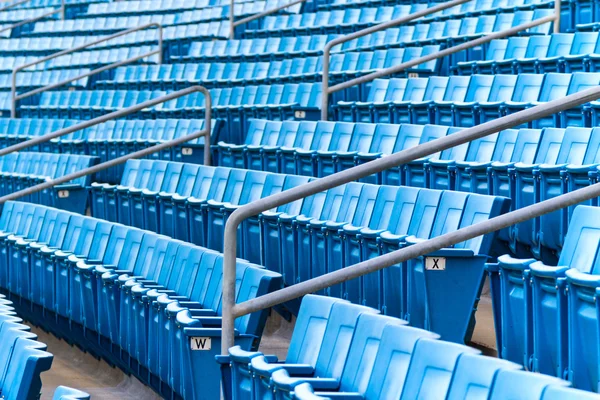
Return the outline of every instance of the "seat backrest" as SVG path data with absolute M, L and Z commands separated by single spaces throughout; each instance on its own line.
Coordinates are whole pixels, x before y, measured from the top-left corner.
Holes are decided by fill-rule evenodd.
M 346 216 L 348 222 L 352 223 L 352 225 L 362 227 L 367 226 L 374 210 L 374 205 L 378 196 L 378 192 L 381 186 L 366 184 L 362 188 L 360 196 L 354 210 L 349 209 L 349 210 Z
M 562 385 L 548 385 L 543 392 L 542 400 L 593 400 L 598 399 L 598 394 L 592 392 L 570 388 L 566 386 Z
M 519 102 L 530 102 L 538 100 L 544 75 L 540 74 L 519 74 L 516 83 L 515 88 L 513 92 L 512 101 Z
M 507 129 L 500 132 L 494 148 L 491 157 L 488 161 L 509 162 L 514 151 L 519 131 L 520 130 L 514 129 Z M 470 155 L 466 158 L 469 159 Z
M 526 51 L 524 55 L 525 58 L 539 58 L 547 56 L 548 49 L 550 42 L 551 36 L 533 36 L 529 38 L 529 39 Z
M 170 241 L 168 237 L 150 233 L 145 235 L 141 243 L 140 250 L 137 256 L 135 264 L 132 273 L 136 276 L 142 276 L 148 279 L 151 279 L 152 274 L 157 268 L 161 267 L 165 259 L 165 255 Z
M 408 371 L 401 398 L 406 399 L 428 398 L 433 399 L 444 399 L 448 391 L 452 375 L 459 357 L 464 354 L 480 354 L 480 351 L 470 347 L 454 343 L 423 338 L 417 342 L 411 360 Z
M 547 73 L 549 74 L 546 74 L 538 100 L 539 101 L 544 102 L 553 100 L 561 98 L 567 95 L 567 94 L 572 76 L 571 74 Z
M 485 59 L 488 61 L 502 60 L 505 59 L 505 54 L 509 43 L 509 39 L 496 39 L 491 42 L 485 50 Z
M 475 74 L 477 75 L 472 75 L 465 95 L 464 100 L 469 102 L 474 101 L 484 101 L 488 100 L 492 84 L 494 80 L 494 75 L 483 75 Z
M 588 73 L 576 72 L 572 74 L 572 75 L 567 94 L 573 94 L 600 85 L 600 73 Z
M 399 128 L 404 125 L 389 124 L 385 124 L 381 123 L 375 125 L 375 129 L 369 150 L 367 150 L 371 153 L 375 153 L 382 152 L 387 153 L 394 144 L 398 136 Z
M 448 81 L 444 94 L 443 99 L 445 101 L 464 101 L 469 85 L 471 78 L 470 76 L 451 76 Z
M 529 37 L 510 37 L 508 43 L 506 51 L 503 59 L 512 59 L 524 57 L 528 48 Z
M 347 122 L 336 122 L 331 137 L 328 148 L 331 151 L 347 151 L 349 147 L 353 134 L 356 124 Z
M 589 142 L 586 151 L 582 164 L 586 165 L 589 164 L 595 164 L 600 163 L 600 128 L 593 128 L 591 133 Z
M 491 102 L 502 101 L 507 101 L 511 99 L 514 91 L 517 79 L 517 75 L 495 75 L 493 83 L 491 87 L 489 95 L 487 100 Z
M 289 175 L 285 175 L 285 179 L 282 191 L 284 191 L 292 188 L 310 182 L 311 178 L 305 176 Z M 292 215 L 297 215 L 300 213 L 304 199 L 301 199 L 296 201 L 282 205 L 277 208 L 277 212 L 286 213 Z
M 365 394 L 365 398 L 371 400 L 379 399 L 384 400 L 392 400 L 399 399 L 403 390 L 415 348 L 416 344 L 425 337 L 434 340 L 439 336 L 436 334 L 428 331 L 406 326 L 391 325 L 387 325 L 384 330 L 379 347 L 370 376 Z
M 419 238 L 426 238 L 430 237 L 431 232 L 443 192 L 439 190 L 421 189 L 418 194 L 415 205 L 407 232 L 398 232 L 397 234 L 405 234 L 413 235 Z M 392 233 L 396 233 L 394 230 Z
M 541 140 L 543 131 L 540 129 L 520 129 L 517 138 L 514 149 L 510 158 L 510 162 L 522 162 L 530 164 L 534 162 L 540 140 Z
M 500 370 L 497 374 L 490 392 L 489 400 L 502 400 L 514 398 L 541 399 L 545 389 L 551 385 L 564 386 L 570 386 L 569 382 L 550 376 L 537 373 L 532 373 L 524 371 L 508 370 Z
M 565 266 L 578 269 L 579 271 L 587 273 L 598 273 L 600 261 L 597 261 L 597 256 L 600 239 L 600 216 L 599 211 L 596 207 L 584 206 L 576 206 L 572 214 L 565 240 L 558 262 L 558 266 Z
M 338 302 L 342 302 L 344 300 L 330 297 L 311 295 L 306 295 L 303 298 L 290 343 L 286 359 L 286 363 L 294 363 L 315 365 L 323 338 L 324 333 L 334 305 Z
M 418 145 L 420 140 L 423 133 L 424 127 L 421 125 L 405 124 L 401 124 L 392 152 L 394 153 L 411 148 Z M 390 148 L 388 147 L 386 150 Z
M 550 57 L 557 56 L 563 56 L 569 54 L 573 43 L 574 38 L 574 34 L 562 33 L 555 33 L 551 35 L 548 50 L 546 56 Z
M 423 96 L 423 100 L 429 100 L 431 101 L 442 100 L 449 82 L 449 77 L 429 77 L 425 92 Z
M 19 338 L 24 338 L 34 340 L 38 339 L 36 334 L 30 332 L 30 328 L 26 325 L 22 324 L 22 320 L 16 317 L 0 315 L 0 339 L 4 345 L 0 349 L 0 392 L 4 385 L 6 374 L 16 343 Z
M 459 228 L 464 228 L 497 216 L 509 211 L 510 203 L 510 199 L 502 197 L 481 195 L 479 194 L 469 194 L 460 222 Z M 488 254 L 492 246 L 492 241 L 495 236 L 495 232 L 483 236 L 479 236 L 473 239 L 455 245 L 456 248 L 467 248 L 473 250 L 475 254 Z
M 436 216 L 429 238 L 433 238 L 457 230 L 459 226 L 466 204 L 469 194 L 461 192 L 447 191 L 443 191 Z
M 543 131 L 543 135 L 538 147 L 538 148 L 534 162 L 536 164 L 555 164 L 563 141 L 565 130 L 557 128 L 545 128 Z
M 359 318 L 362 314 L 367 313 L 378 314 L 377 310 L 371 308 L 344 302 L 339 302 L 334 304 L 325 332 L 315 367 L 315 376 L 340 379 L 344 366 L 346 362 L 351 342 L 354 335 Z
M 356 123 L 354 128 L 350 142 L 348 146 L 348 151 L 355 151 L 364 152 L 368 151 L 373 140 L 374 133 L 377 125 L 368 123 Z
M 521 370 L 522 366 L 505 360 L 480 355 L 468 354 L 464 354 L 459 357 L 453 374 L 446 400 L 484 400 L 488 398 L 489 392 L 498 371 L 503 370 Z
M 369 102 L 383 101 L 385 99 L 390 80 L 384 79 L 375 79 L 371 85 L 368 94 L 366 101 Z
M 581 165 L 588 147 L 589 142 L 591 135 L 591 128 L 586 128 L 568 127 L 565 131 L 562 144 L 558 153 L 556 163 L 559 164 L 574 164 Z
M 294 141 L 292 145 L 294 148 L 309 149 L 312 141 L 314 137 L 318 124 L 316 121 L 301 121 Z
M 352 182 L 343 186 L 344 188 L 344 193 L 340 200 L 339 206 L 335 207 L 324 207 L 323 211 L 321 214 L 321 220 L 327 220 L 337 222 L 350 222 L 351 215 L 354 215 L 362 190 L 365 184 Z
M 366 313 L 361 315 L 358 320 L 341 377 L 340 386 L 340 391 L 345 392 L 352 392 L 365 393 L 369 380 L 373 371 L 374 363 L 377 354 L 379 350 L 384 332 L 387 326 L 398 326 L 407 325 L 406 321 L 396 318 L 375 314 Z
M 54 355 L 39 349 L 46 346 L 29 339 L 17 339 L 13 352 L 6 374 L 5 381 L 2 390 L 5 400 L 16 400 L 34 398 L 39 396 L 41 389 L 41 381 L 40 374 L 50 369 Z
M 328 150 L 333 134 L 335 127 L 341 122 L 322 121 L 318 121 L 317 125 L 313 139 L 310 145 L 310 150 Z

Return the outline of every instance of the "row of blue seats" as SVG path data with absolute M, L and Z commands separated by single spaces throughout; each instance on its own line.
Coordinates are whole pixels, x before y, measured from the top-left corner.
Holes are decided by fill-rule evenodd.
M 403 78 L 373 80 L 366 97 L 363 92 L 358 97 L 367 101 L 340 101 L 333 105 L 336 120 L 351 122 L 369 122 L 426 124 L 431 123 L 440 125 L 470 127 L 553 100 L 597 86 L 600 81 L 600 74 L 596 73 L 577 72 L 572 74 L 562 73 L 505 75 L 481 75 L 401 79 Z M 597 126 L 600 102 L 594 101 L 584 105 L 531 122 L 526 125 L 533 128 L 579 126 Z
M 90 156 L 67 154 L 24 152 L 18 153 L 17 152 L 0 157 L 0 196 L 8 195 L 14 192 L 87 168 L 97 164 L 99 158 Z M 92 177 L 88 175 L 24 197 L 24 200 L 47 205 L 76 212 L 85 213 L 87 206 L 87 189 L 91 183 Z
M 23 105 L 20 105 L 20 114 L 24 117 L 31 117 L 35 116 L 40 117 L 81 119 L 90 119 L 106 113 L 115 111 L 159 97 L 165 96 L 167 92 L 161 91 L 140 91 L 114 90 L 100 91 L 83 90 L 79 91 L 49 91 L 43 92 L 40 96 L 33 97 L 25 100 Z
M 283 274 L 285 284 L 290 285 L 340 269 L 421 240 L 501 214 L 509 208 L 509 199 L 456 192 L 351 183 L 285 206 L 246 221 L 238 233 L 238 256 Z M 223 229 L 228 216 L 239 206 L 306 182 L 310 178 L 236 169 L 144 160 L 128 162 L 120 185 L 92 184 L 92 216 L 143 228 L 220 251 L 223 245 Z M 486 254 L 490 254 L 493 238 L 487 236 L 394 267 L 382 273 L 376 273 L 327 289 L 326 294 L 379 308 L 387 314 L 407 318 L 412 325 L 434 330 L 450 340 L 461 341 L 470 335 L 470 318 L 480 287 Z M 454 324 L 443 324 L 446 305 L 433 295 L 441 281 L 424 279 L 422 270 L 425 260 L 438 255 L 446 258 L 445 278 L 445 291 L 454 293 L 453 312 Z M 470 275 L 466 276 L 457 265 L 469 265 Z M 459 210 L 450 218 L 442 218 L 450 209 Z M 460 289 L 447 283 L 460 281 Z M 424 213 L 425 209 L 435 210 L 432 214 Z
M 166 14 L 162 15 L 147 15 L 124 17 L 105 17 L 83 18 L 36 22 L 32 31 L 26 33 L 25 35 L 34 37 L 39 36 L 47 37 L 61 36 L 69 34 L 82 35 L 98 35 L 114 33 L 118 31 L 133 28 L 138 26 L 155 22 L 165 26 L 183 23 L 178 20 L 182 17 L 178 14 Z
M 219 393 L 219 370 L 213 359 L 220 350 L 222 254 L 153 233 L 48 207 L 18 202 L 6 202 L 0 218 L 2 264 L 8 266 L 0 271 L 0 283 L 23 317 L 95 355 L 100 356 L 158 390 L 166 398 L 203 399 L 206 393 Z M 281 276 L 239 259 L 236 270 L 237 300 L 243 302 L 281 287 Z M 236 342 L 247 350 L 256 349 L 259 344 L 268 311 L 262 311 L 236 321 Z
M 423 4 L 414 4 L 410 5 L 402 5 L 366 8 L 351 8 L 329 11 L 319 11 L 315 13 L 306 13 L 291 15 L 267 16 L 259 29 L 245 29 L 245 37 L 267 37 L 277 35 L 288 35 L 318 33 L 345 33 L 395 19 L 427 9 L 429 5 Z M 527 18 L 531 19 L 533 15 L 532 11 L 517 11 L 513 8 L 506 10 L 499 8 L 490 8 L 492 1 L 487 1 L 477 10 L 480 12 L 469 15 L 456 16 L 448 14 L 446 18 L 427 16 L 425 20 L 417 20 L 419 24 L 434 24 L 450 18 L 454 21 L 467 20 L 474 20 L 464 25 L 463 30 L 468 26 L 474 28 L 479 16 L 485 14 L 495 14 L 505 11 L 510 16 L 507 21 L 500 15 L 496 18 L 492 15 L 492 20 L 496 20 L 498 27 L 510 24 L 513 15 L 519 22 L 515 22 L 513 26 L 527 22 Z M 487 31 L 471 31 L 467 33 L 482 33 Z M 526 14 L 519 15 L 522 12 L 526 12 Z M 491 25 L 488 21 L 485 25 Z M 545 11 L 538 14 L 543 15 Z
M 12 70 L 16 67 L 33 61 L 38 58 L 34 56 L 14 56 L 16 57 L 9 56 L 0 57 L 0 72 L 7 73 L 12 73 Z M 36 68 L 31 68 L 26 71 L 34 70 Z
M 167 90 L 187 87 L 191 83 L 200 84 L 206 87 L 222 87 L 255 84 L 317 82 L 321 80 L 322 72 L 322 57 L 295 58 L 279 61 L 212 63 L 199 63 L 127 66 L 116 68 L 111 79 L 95 81 L 93 85 L 94 89 L 112 89 L 149 90 L 156 89 Z M 332 54 L 330 61 L 330 82 L 345 80 L 369 73 L 420 57 L 435 53 L 441 49 L 439 45 L 401 49 L 379 50 L 374 52 L 348 53 Z M 408 70 L 404 74 L 432 75 L 440 72 L 438 60 L 433 60 Z
M 156 46 L 150 45 L 123 47 L 99 50 L 91 50 L 72 53 L 49 60 L 45 65 L 45 69 L 65 69 L 78 67 L 96 68 L 100 66 L 114 63 L 138 56 L 156 50 Z M 160 63 L 159 55 L 154 55 L 147 57 L 137 62 L 144 63 Z
M 0 375 L 0 392 L 5 400 L 33 400 L 39 398 L 42 385 L 40 374 L 50 369 L 54 356 L 46 351 L 47 346 L 37 340 L 37 335 L 29 331 L 30 327 L 24 324 L 22 319 L 18 317 L 14 311 L 13 303 L 0 293 L 0 340 L 3 344 L 0 354 L 0 367 L 2 371 Z M 90 400 L 89 394 L 68 387 L 58 386 L 54 393 L 52 400 Z
M 16 84 L 17 90 L 23 90 L 37 88 L 77 77 L 90 71 L 89 69 L 79 68 L 81 69 L 72 69 L 41 71 L 23 71 L 16 76 Z M 0 91 L 5 90 L 10 90 L 12 85 L 12 74 L 0 74 Z M 89 78 L 86 77 L 70 83 L 64 86 L 76 89 L 84 89 L 88 86 Z
M 15 5 L 15 9 L 32 9 L 44 7 L 54 7 L 62 5 L 62 0 L 31 0 L 25 4 Z M 107 2 L 111 0 L 65 0 L 64 3 L 68 5 L 86 4 Z M 17 0 L 7 1 L 7 5 L 17 2 Z
M 105 34 L 154 22 L 159 23 L 164 26 L 188 24 L 224 20 L 229 18 L 229 5 L 166 14 L 162 13 L 146 15 L 142 14 L 119 16 L 101 16 L 62 20 L 36 22 L 33 30 L 24 34 L 29 36 L 46 37 L 77 33 L 78 34 L 94 35 Z M 241 3 L 234 8 L 235 17 L 242 17 L 263 12 L 268 9 L 283 5 L 283 0 L 273 0 L 269 1 L 260 1 Z M 287 13 L 299 11 L 300 5 L 286 9 Z
M 533 18 L 541 18 L 549 10 L 539 10 L 535 12 L 521 12 L 513 14 L 501 14 L 497 16 L 484 16 L 477 18 L 469 18 L 462 20 L 454 20 L 405 26 L 384 31 L 345 43 L 341 46 L 341 50 L 374 50 L 380 48 L 415 46 L 422 46 L 432 44 L 452 45 L 470 37 L 478 36 L 483 32 L 489 32 L 504 29 L 527 22 Z M 326 43 L 336 38 L 336 34 L 303 36 L 301 31 L 294 31 L 292 37 L 275 37 L 247 39 L 231 41 L 215 41 L 193 42 L 187 54 L 172 56 L 172 60 L 203 61 L 207 59 L 225 59 L 229 60 L 277 58 L 319 54 Z M 534 32 L 541 33 L 549 28 L 544 25 L 534 29 Z
M 310 36 L 300 36 L 285 38 L 272 37 L 268 38 L 229 40 L 197 41 L 192 42 L 185 54 L 170 56 L 173 62 L 236 61 L 253 61 L 270 60 L 314 56 L 321 54 L 324 46 L 330 41 L 340 36 L 338 35 L 314 35 Z
M 223 132 L 234 143 L 242 142 L 241 136 L 247 118 L 263 118 L 281 120 L 296 118 L 305 119 L 316 119 L 320 103 L 321 85 L 317 82 L 296 84 L 248 86 L 210 90 L 212 101 L 212 117 L 226 121 Z M 98 90 L 96 91 L 58 91 L 42 93 L 38 103 L 31 103 L 19 107 L 20 117 L 63 118 L 88 119 L 166 95 L 165 91 L 154 91 Z M 204 112 L 205 96 L 199 92 L 191 94 L 141 111 L 130 116 L 130 118 L 184 118 L 192 113 L 200 113 Z M 8 101 L 4 106 L 11 106 Z
M 217 6 L 223 6 L 229 4 L 229 1 L 218 0 L 150 0 L 132 0 L 125 2 L 106 2 L 90 4 L 87 9 L 86 16 L 124 15 L 131 14 L 141 15 L 142 14 L 151 14 L 168 13 L 176 11 L 180 11 L 200 9 Z M 272 4 L 269 8 L 275 7 Z M 244 0 L 238 3 L 244 3 Z
M 222 366 L 223 391 L 227 400 L 239 400 L 252 398 L 289 400 L 346 399 L 445 399 L 450 400 L 499 399 L 580 400 L 600 398 L 598 395 L 569 388 L 569 382 L 543 375 L 523 371 L 519 364 L 480 355 L 481 351 L 463 345 L 437 340 L 439 336 L 434 333 L 407 326 L 404 320 L 378 315 L 375 310 L 334 299 L 307 294 L 303 299 L 285 360 L 258 352 L 243 351 L 239 346 L 231 347 L 227 356 L 218 356 L 217 360 Z
M 564 33 L 556 33 L 548 36 L 514 37 L 507 39 L 501 39 L 492 41 L 485 51 L 485 59 L 481 61 L 458 62 L 455 69 L 459 75 L 470 75 L 475 73 L 494 74 L 508 74 L 558 72 L 574 72 L 579 71 L 594 72 L 598 70 L 597 62 L 600 58 L 597 54 L 600 50 L 600 43 L 598 39 L 598 32 L 579 32 L 574 34 Z
M 499 356 L 523 364 L 531 370 L 568 379 L 578 388 L 596 392 L 600 391 L 600 361 L 598 339 L 600 332 L 600 322 L 597 298 L 600 292 L 600 280 L 598 276 L 598 261 L 600 208 L 585 206 L 576 206 L 557 266 L 548 265 L 533 259 L 519 259 L 506 255 L 499 257 L 497 264 L 488 265 Z
M 45 14 L 56 9 L 47 7 L 46 8 L 31 10 L 21 9 L 9 10 L 0 12 L 0 22 L 15 23 L 41 15 Z M 50 16 L 50 18 L 58 18 L 55 16 Z
M 0 39 L 0 56 L 27 56 L 33 54 L 46 55 L 70 48 L 100 39 L 103 36 L 68 36 L 63 35 L 55 37 L 29 37 L 5 39 Z M 163 38 L 166 45 L 171 45 L 176 49 L 182 46 L 187 50 L 190 43 L 195 40 L 226 39 L 229 33 L 229 26 L 227 21 L 215 21 L 211 22 L 173 26 L 168 26 L 163 29 Z M 106 41 L 94 47 L 94 49 L 115 48 L 138 46 L 144 44 L 152 44 L 156 46 L 158 35 L 156 29 L 151 28 L 144 30 L 138 31 Z
M 204 121 L 183 119 L 155 120 L 123 120 L 111 121 L 86 128 L 50 141 L 41 143 L 30 148 L 35 151 L 54 153 L 65 153 L 89 155 L 99 158 L 100 162 L 104 162 L 156 144 L 191 134 L 204 128 Z M 0 147 L 5 147 L 38 137 L 78 123 L 78 120 L 53 119 L 31 119 L 27 118 L 11 119 L 0 119 Z M 204 164 L 204 137 L 186 143 L 148 156 L 148 158 Z M 96 174 L 96 179 L 102 182 L 113 183 L 120 182 L 124 166 L 120 165 L 106 170 L 100 171 Z M 212 120 L 212 137 L 215 143 L 224 136 L 220 134 L 222 125 L 219 120 Z
M 421 187 L 442 190 L 451 190 L 508 197 L 513 200 L 513 208 L 521 208 L 598 182 L 600 159 L 597 146 L 600 141 L 600 129 L 570 127 L 565 129 L 554 128 L 509 130 L 445 150 L 438 154 L 418 160 L 360 180 L 367 183 Z M 347 123 L 343 122 L 278 121 L 250 120 L 245 144 L 239 145 L 220 142 L 217 148 L 219 165 L 233 167 L 317 177 L 324 177 L 389 154 L 399 152 L 453 133 L 459 129 L 433 125 Z M 555 260 L 563 245 L 567 227 L 573 208 L 571 207 L 517 225 L 501 232 L 499 237 L 516 254 L 524 255 L 533 253 L 538 259 Z

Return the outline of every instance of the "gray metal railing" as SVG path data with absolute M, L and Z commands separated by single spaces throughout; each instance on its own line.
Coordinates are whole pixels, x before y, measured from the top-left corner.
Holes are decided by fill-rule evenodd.
M 31 23 L 41 20 L 49 16 L 60 13 L 61 15 L 61 19 L 64 20 L 65 18 L 65 0 L 61 0 L 61 6 L 59 8 L 45 13 L 31 18 L 20 21 L 11 25 L 0 28 L 0 33 L 9 30 Z
M 234 4 L 235 0 L 230 0 L 229 20 L 230 24 L 230 39 L 235 39 L 235 29 L 236 27 L 247 23 L 266 16 L 273 14 L 282 10 L 298 4 L 304 3 L 307 0 L 295 0 L 289 3 L 267 10 L 263 12 L 246 17 L 239 20 L 235 22 L 234 9 Z M 464 0 L 469 1 L 471 0 Z
M 119 110 L 78 124 L 1 149 L 0 156 L 24 149 L 95 125 L 126 116 L 153 106 L 197 92 L 203 93 L 205 97 L 205 125 L 204 129 L 182 137 L 161 143 L 94 166 L 50 181 L 15 192 L 0 198 L 0 203 L 42 190 L 65 182 L 121 164 L 132 158 L 138 158 L 168 148 L 176 146 L 197 138 L 204 136 L 204 165 L 210 165 L 210 138 L 212 127 L 212 103 L 210 92 L 202 86 L 197 85 L 184 89 Z
M 153 22 L 136 27 L 124 30 L 88 43 L 68 49 L 66 49 L 23 65 L 15 67 L 12 72 L 11 83 L 11 118 L 16 118 L 16 102 L 23 99 L 64 85 L 108 70 L 129 64 L 150 56 L 158 55 L 159 60 L 159 64 L 162 63 L 163 53 L 163 26 L 159 23 Z M 95 69 L 75 77 L 74 77 L 17 95 L 16 90 L 16 77 L 18 72 L 49 60 L 88 48 L 134 32 L 150 28 L 153 27 L 158 29 L 158 49 L 154 50 L 120 61 Z
M 321 120 L 328 120 L 329 98 L 330 94 L 386 76 L 401 72 L 429 61 L 447 56 L 474 47 L 484 44 L 496 39 L 504 38 L 546 23 L 553 22 L 555 32 L 559 29 L 560 19 L 560 8 L 561 0 L 555 0 L 555 13 L 551 16 L 540 18 L 499 32 L 495 32 L 428 55 L 413 59 L 395 66 L 383 69 L 333 86 L 329 86 L 329 77 L 330 55 L 331 49 L 335 46 L 373 33 L 382 30 L 387 29 L 442 10 L 448 8 L 465 3 L 472 0 L 456 0 L 441 4 L 406 16 L 337 38 L 327 43 L 323 51 L 322 93 L 321 102 Z
M 21 0 L 16 2 L 0 8 L 0 12 L 8 10 L 12 8 L 26 3 L 32 0 Z
M 600 98 L 600 87 L 595 87 L 569 96 L 536 106 L 414 147 L 343 171 L 258 200 L 238 208 L 230 215 L 225 226 L 223 272 L 223 323 L 222 354 L 227 354 L 228 348 L 234 345 L 234 323 L 236 318 L 267 308 L 340 283 L 452 245 L 577 203 L 600 195 L 600 183 L 532 206 L 520 209 L 472 226 L 356 264 L 239 304 L 235 303 L 235 288 L 237 235 L 238 227 L 245 219 L 274 208 L 397 166 L 401 165 L 486 136 L 575 107 Z

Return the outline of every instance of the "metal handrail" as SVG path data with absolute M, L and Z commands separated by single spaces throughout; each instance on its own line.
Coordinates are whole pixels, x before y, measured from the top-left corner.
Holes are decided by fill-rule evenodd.
M 441 58 L 494 40 L 514 35 L 521 31 L 550 22 L 554 22 L 554 29 L 556 33 L 559 28 L 560 20 L 560 8 L 561 0 L 555 0 L 555 13 L 551 16 L 541 18 L 498 32 L 494 32 L 476 39 L 468 41 L 452 47 L 387 68 L 329 87 L 330 50 L 335 46 L 380 30 L 386 29 L 447 8 L 449 3 L 453 6 L 464 3 L 471 0 L 456 0 L 446 3 L 420 11 L 398 19 L 381 24 L 335 39 L 327 43 L 323 52 L 322 90 L 321 105 L 321 120 L 327 120 L 329 108 L 329 94 L 354 86 L 366 83 L 378 78 L 401 72 L 407 69 L 435 59 Z
M 205 137 L 204 150 L 204 165 L 211 165 L 210 148 L 210 136 L 212 128 L 212 103 L 210 92 L 203 86 L 196 85 L 191 87 L 184 89 L 119 110 L 75 125 L 4 148 L 0 150 L 0 157 L 24 149 L 92 126 L 129 115 L 147 108 L 196 92 L 202 92 L 205 97 L 205 129 L 198 132 L 175 139 L 102 163 L 90 168 L 38 185 L 8 195 L 0 198 L 0 204 L 4 201 L 35 192 L 24 192 L 38 187 L 42 190 L 51 186 L 71 180 L 81 176 L 124 163 L 127 159 L 140 157 L 167 148 L 172 147 L 203 136 Z
M 5 6 L 1 8 L 0 7 L 0 12 L 8 10 L 11 8 L 15 7 L 19 5 L 24 4 L 30 1 L 31 0 L 20 0 L 20 1 L 13 3 L 9 5 Z
M 307 0 L 295 0 L 290 3 L 279 6 L 244 18 L 237 21 L 234 20 L 234 4 L 235 0 L 230 0 L 229 20 L 230 24 L 230 39 L 235 39 L 235 29 L 236 27 L 247 23 L 260 18 L 264 17 L 300 3 L 303 3 Z M 464 0 L 469 1 L 471 0 Z
M 226 355 L 229 347 L 234 346 L 234 324 L 236 318 L 316 291 L 398 263 L 483 234 L 504 228 L 515 223 L 547 213 L 600 195 L 600 184 L 594 185 L 594 189 L 583 189 L 561 196 L 561 201 L 554 199 L 543 202 L 437 238 L 428 240 L 416 246 L 400 250 L 324 275 L 236 305 L 235 294 L 237 234 L 239 225 L 246 219 L 268 210 L 380 172 L 504 130 L 563 111 L 600 98 L 600 86 L 598 86 L 509 115 L 411 148 L 313 181 L 303 185 L 263 198 L 237 208 L 226 221 L 224 237 L 223 281 L 222 354 Z
M 34 22 L 38 21 L 51 15 L 61 13 L 61 19 L 64 20 L 65 18 L 65 0 L 61 0 L 61 7 L 43 14 L 21 21 L 5 27 L 0 28 L 0 33 L 9 30 Z
M 64 85 L 105 71 L 135 62 L 141 59 L 157 54 L 159 59 L 159 64 L 162 63 L 163 53 L 163 28 L 161 24 L 156 22 L 152 22 L 147 24 L 121 31 L 109 36 L 106 36 L 97 40 L 72 48 L 66 49 L 23 65 L 15 67 L 12 72 L 11 93 L 11 118 L 16 118 L 16 103 L 17 101 Z M 158 49 L 144 53 L 143 54 L 110 64 L 87 72 L 78 76 L 69 78 L 57 83 L 54 83 L 34 90 L 17 95 L 16 90 L 16 78 L 17 72 L 38 64 L 45 62 L 58 57 L 82 50 L 113 39 L 138 31 L 146 29 L 152 27 L 158 28 Z

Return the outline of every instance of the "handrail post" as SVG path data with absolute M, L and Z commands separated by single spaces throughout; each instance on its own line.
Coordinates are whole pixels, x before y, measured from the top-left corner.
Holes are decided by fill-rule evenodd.
M 555 16 L 554 27 L 553 29 L 554 33 L 560 33 L 561 15 L 561 0 L 554 0 L 554 10 Z
M 304 3 L 307 0 L 295 0 L 289 3 L 275 7 L 271 9 L 243 18 L 237 21 L 234 20 L 234 0 L 230 0 L 230 11 L 229 15 L 230 25 L 230 39 L 235 39 L 235 29 L 236 27 L 247 23 L 252 21 L 269 15 L 298 4 Z M 463 0 L 466 1 L 472 1 L 470 0 Z
M 13 68 L 11 79 L 11 118 L 16 118 L 16 103 L 17 101 L 64 85 L 68 83 L 100 73 L 110 69 L 116 68 L 147 57 L 158 54 L 160 64 L 162 63 L 163 55 L 163 28 L 161 23 L 153 22 L 124 30 L 88 43 L 68 49 L 66 49 L 34 61 Z M 92 46 L 138 31 L 146 29 L 151 27 L 156 27 L 158 31 L 158 49 L 121 61 L 116 62 L 96 69 L 80 75 L 76 77 L 66 79 L 60 82 L 55 83 L 18 95 L 16 92 L 16 77 L 18 72 L 25 69 L 61 56 L 85 49 Z
M 359 179 L 442 151 L 489 135 L 581 105 L 600 98 L 600 85 L 580 92 L 502 117 L 420 145 L 366 163 L 255 201 L 237 208 L 230 216 L 225 224 L 223 271 L 223 283 L 222 354 L 226 355 L 229 348 L 234 345 L 234 319 L 248 311 L 235 304 L 235 291 L 237 232 L 239 226 L 245 219 L 271 209 Z M 305 293 L 315 292 L 319 287 L 314 283 L 320 281 L 320 277 L 297 285 Z M 330 274 L 337 274 L 327 283 L 340 282 L 351 278 L 344 274 L 348 268 Z M 285 293 L 294 293 L 294 297 L 299 297 L 298 293 L 288 288 Z M 362 274 L 376 269 L 362 269 Z
M 166 142 L 152 147 L 158 151 L 190 140 L 201 136 L 205 137 L 204 151 L 205 157 L 205 165 L 210 165 L 210 137 L 212 130 L 212 100 L 209 92 L 204 86 L 196 85 L 191 87 L 184 89 L 119 110 L 101 116 L 60 130 L 0 149 L 0 157 L 50 140 L 56 138 L 111 120 L 123 117 L 150 107 L 196 92 L 200 92 L 204 94 L 205 98 L 205 118 L 204 122 L 206 129 L 201 131 L 203 135 L 196 133 Z M 126 155 L 108 162 L 117 162 L 114 166 L 127 160 Z M 141 154 L 145 149 L 132 154 Z
M 541 18 L 501 31 L 492 33 L 439 51 L 428 55 L 416 58 L 398 65 L 386 68 L 333 86 L 329 86 L 329 50 L 334 46 L 344 39 L 344 37 L 333 40 L 326 45 L 324 51 L 323 64 L 321 106 L 321 120 L 328 120 L 329 95 L 335 92 L 343 90 L 353 86 L 369 82 L 375 79 L 401 72 L 408 69 L 429 61 L 447 56 L 458 52 L 487 43 L 493 40 L 502 38 L 514 35 L 521 31 L 526 30 L 547 23 L 556 21 L 556 15 Z

